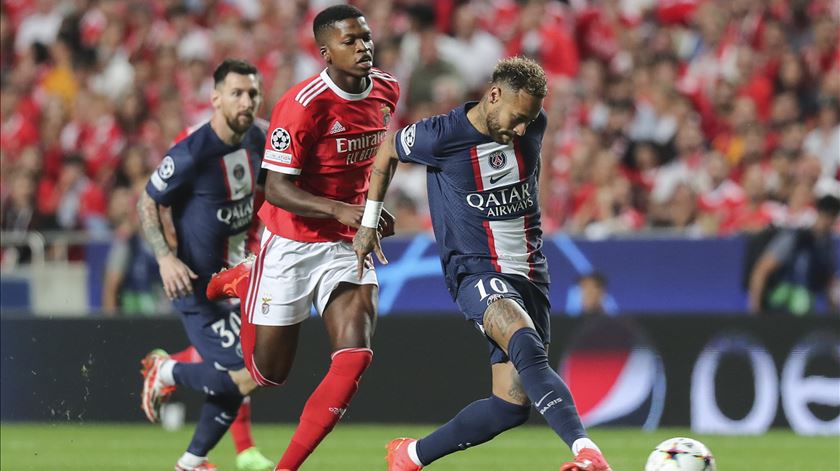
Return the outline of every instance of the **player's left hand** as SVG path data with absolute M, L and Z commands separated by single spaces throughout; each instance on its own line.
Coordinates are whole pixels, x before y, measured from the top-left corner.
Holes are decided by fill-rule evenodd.
M 353 240 L 353 249 L 357 256 L 357 269 L 359 280 L 363 276 L 365 265 L 371 252 L 375 252 L 378 259 L 382 264 L 387 264 L 388 262 L 381 248 L 378 231 L 376 229 L 363 226 L 360 226 Z
M 395 217 L 388 211 L 383 207 L 381 211 L 380 216 L 379 223 L 377 228 L 380 238 L 385 238 L 391 236 L 395 234 Z

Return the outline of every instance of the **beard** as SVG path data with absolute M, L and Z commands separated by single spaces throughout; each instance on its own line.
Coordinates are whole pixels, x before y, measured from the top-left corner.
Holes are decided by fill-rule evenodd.
M 509 134 L 501 131 L 502 127 L 498 118 L 499 110 L 494 110 L 487 113 L 486 118 L 486 124 L 489 135 L 496 142 L 502 144 L 506 144 L 510 142 L 512 138 Z
M 226 120 L 228 125 L 234 132 L 238 134 L 242 134 L 246 132 L 250 127 L 253 123 L 254 119 L 253 115 L 247 114 L 238 114 L 233 117 L 228 117 Z

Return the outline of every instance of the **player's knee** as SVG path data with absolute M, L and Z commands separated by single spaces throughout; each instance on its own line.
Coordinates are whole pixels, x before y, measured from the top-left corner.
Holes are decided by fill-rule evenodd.
M 256 389 L 259 385 L 246 368 L 228 372 L 231 378 L 238 387 L 240 394 L 247 396 Z
M 282 386 L 286 381 L 290 371 L 290 366 L 282 362 L 278 362 L 263 355 L 259 355 L 255 353 L 254 355 L 251 375 L 254 381 L 261 386 L 271 387 L 272 386 Z
M 547 354 L 542 340 L 533 328 L 522 328 L 513 333 L 510 337 L 508 345 L 508 354 L 517 371 L 520 375 L 529 368 L 547 365 Z
M 491 395 L 489 399 L 489 407 L 488 412 L 495 420 L 494 426 L 496 433 L 513 428 L 523 424 L 529 420 L 531 408 L 530 403 L 524 404 L 512 403 L 495 395 Z
M 490 302 L 483 316 L 483 325 L 486 335 L 504 348 L 507 345 L 512 334 L 523 328 L 528 327 L 533 328 L 533 323 L 528 315 L 525 311 L 515 300 L 507 298 L 500 298 Z

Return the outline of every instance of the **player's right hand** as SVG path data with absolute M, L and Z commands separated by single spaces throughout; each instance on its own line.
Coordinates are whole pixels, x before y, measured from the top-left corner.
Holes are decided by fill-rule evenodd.
M 176 298 L 185 296 L 193 292 L 192 280 L 199 278 L 192 270 L 172 253 L 157 258 L 158 264 L 166 295 L 171 300 Z
M 364 205 L 357 205 L 340 202 L 339 201 L 334 210 L 335 219 L 345 225 L 355 228 L 359 228 L 360 226 L 365 207 Z
M 370 263 L 369 256 L 371 252 L 375 252 L 377 257 L 382 264 L 387 264 L 388 262 L 381 248 L 378 231 L 374 228 L 360 226 L 353 240 L 353 249 L 357 256 L 357 268 L 358 278 L 361 280 L 363 276 L 366 263 Z

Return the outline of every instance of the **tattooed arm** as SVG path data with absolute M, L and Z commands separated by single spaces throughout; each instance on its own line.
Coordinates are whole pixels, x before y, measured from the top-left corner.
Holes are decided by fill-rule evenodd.
M 158 263 L 166 295 L 171 299 L 192 293 L 192 280 L 197 278 L 196 274 L 173 253 L 166 241 L 161 220 L 160 207 L 147 192 L 143 190 L 137 205 L 138 213 L 144 237 L 152 248 Z
M 369 189 L 367 197 L 368 201 L 383 201 L 398 164 L 398 157 L 395 146 L 395 134 L 391 133 L 385 139 L 379 148 L 373 163 Z M 371 252 L 375 252 L 378 259 L 384 264 L 388 262 L 382 251 L 379 240 L 381 236 L 387 236 L 394 233 L 394 217 L 383 208 L 377 228 L 360 226 L 353 240 L 353 248 L 356 253 L 358 262 L 358 275 L 361 280 L 365 261 Z

